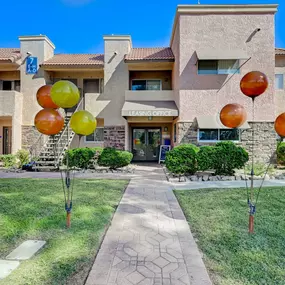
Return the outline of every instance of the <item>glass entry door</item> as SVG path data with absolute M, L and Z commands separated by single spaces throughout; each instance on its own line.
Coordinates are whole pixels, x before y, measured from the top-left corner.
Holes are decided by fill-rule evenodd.
M 132 137 L 132 151 L 134 156 L 133 159 L 135 161 L 158 161 L 159 157 L 159 150 L 161 138 L 161 129 L 159 128 L 133 128 Z
M 6 154 L 11 154 L 12 146 L 12 128 L 10 127 L 3 127 L 3 152 L 4 156 Z

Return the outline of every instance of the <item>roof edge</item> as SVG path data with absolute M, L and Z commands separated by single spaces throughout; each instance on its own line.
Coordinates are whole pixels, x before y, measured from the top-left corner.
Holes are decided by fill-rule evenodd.
M 130 35 L 103 35 L 103 39 L 106 40 L 129 40 L 131 43 L 131 39 L 132 40 Z
M 177 23 L 178 19 L 181 14 L 210 14 L 217 13 L 221 14 L 236 13 L 255 14 L 266 13 L 276 13 L 278 8 L 279 4 L 251 4 L 229 5 L 202 5 L 178 5 L 176 11 L 173 24 L 170 42 L 170 46 L 172 46 L 173 41 Z
M 20 41 L 40 41 L 44 40 L 48 43 L 49 43 L 52 48 L 55 49 L 55 46 L 51 40 L 45 35 L 32 35 L 30 36 L 20 36 L 18 37 Z

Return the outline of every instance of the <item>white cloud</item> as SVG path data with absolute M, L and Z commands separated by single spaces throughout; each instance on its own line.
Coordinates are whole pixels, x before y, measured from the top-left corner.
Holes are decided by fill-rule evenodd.
M 60 0 L 65 4 L 71 6 L 81 6 L 86 5 L 90 3 L 96 1 L 94 0 Z

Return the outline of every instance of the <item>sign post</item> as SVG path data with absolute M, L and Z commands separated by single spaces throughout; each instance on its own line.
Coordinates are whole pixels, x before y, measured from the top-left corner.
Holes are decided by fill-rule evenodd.
M 159 165 L 162 162 L 164 162 L 166 157 L 166 153 L 171 150 L 171 146 L 169 145 L 162 145 L 160 146 L 159 159 Z

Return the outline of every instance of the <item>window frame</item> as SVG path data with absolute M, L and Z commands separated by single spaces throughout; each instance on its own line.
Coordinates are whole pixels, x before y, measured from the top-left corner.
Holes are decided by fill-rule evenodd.
M 235 69 L 231 69 L 231 72 L 225 73 L 220 73 L 219 70 L 225 70 L 223 69 L 219 69 L 219 62 L 222 61 L 234 61 L 234 59 L 216 60 L 210 60 L 212 59 L 206 60 L 199 60 L 198 58 L 197 65 L 197 75 L 208 75 L 206 76 L 213 75 L 227 75 L 240 74 L 240 59 L 235 59 L 235 64 L 233 64 L 237 66 L 237 68 Z M 200 73 L 199 68 L 199 63 L 202 61 L 209 61 L 216 62 L 216 68 L 217 68 L 215 73 Z
M 162 89 L 162 79 L 154 79 L 156 78 L 148 79 L 137 79 L 133 78 L 135 79 L 131 79 L 131 84 L 130 88 L 131 87 L 130 91 L 161 91 Z M 139 81 L 146 81 L 146 88 L 147 86 L 147 81 L 159 81 L 160 83 L 160 89 L 158 90 L 147 90 L 149 89 L 141 90 L 134 90 L 132 89 L 133 83 L 134 80 Z
M 275 73 L 275 83 L 274 81 L 275 85 L 274 83 L 275 90 L 284 90 L 284 74 L 282 73 Z M 282 76 L 282 82 L 283 84 L 282 88 L 277 88 L 276 85 L 277 85 L 276 82 L 276 76 L 277 76 L 280 75 Z
M 239 139 L 237 140 L 220 140 L 220 134 L 221 130 L 223 131 L 224 130 L 230 130 L 230 129 L 206 129 L 209 130 L 218 130 L 218 140 L 200 140 L 199 136 L 200 132 L 200 130 L 205 130 L 203 129 L 198 129 L 197 136 L 197 141 L 203 143 L 203 142 L 206 143 L 214 143 L 226 141 L 230 141 L 236 143 L 242 142 L 241 141 L 241 131 L 242 130 L 238 129 L 238 135 Z
M 104 141 L 104 136 L 102 141 L 88 141 L 86 140 L 87 136 L 84 136 L 84 143 L 90 144 L 88 143 L 92 144 L 97 143 L 103 143 Z M 95 133 L 97 129 L 103 129 L 103 136 L 104 134 L 104 127 L 97 127 L 95 131 L 93 132 Z

